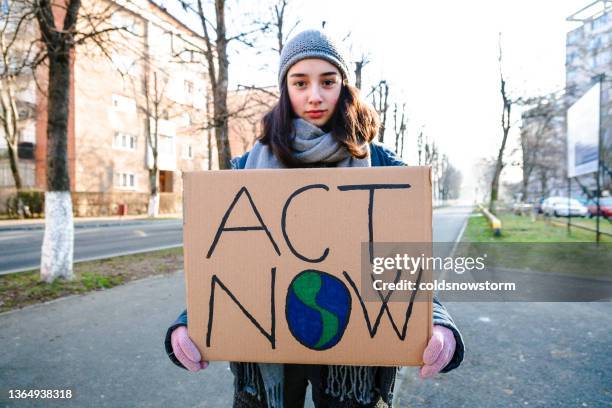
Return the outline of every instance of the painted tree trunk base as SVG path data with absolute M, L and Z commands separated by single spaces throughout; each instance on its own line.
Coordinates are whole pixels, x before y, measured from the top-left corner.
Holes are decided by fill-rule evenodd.
M 68 280 L 74 279 L 73 264 L 74 232 L 74 228 L 71 195 L 69 191 L 54 191 L 45 193 L 45 228 L 42 248 L 41 263 L 41 280 L 49 283 L 58 278 L 62 278 Z
M 159 194 L 155 194 L 150 196 L 148 207 L 148 216 L 151 217 L 157 217 L 159 214 L 159 210 L 160 198 Z

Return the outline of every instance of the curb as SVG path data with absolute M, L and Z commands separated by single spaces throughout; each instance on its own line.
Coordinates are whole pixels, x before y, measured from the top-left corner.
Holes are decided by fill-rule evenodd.
M 83 228 L 94 228 L 114 226 L 125 226 L 136 225 L 151 221 L 158 222 L 172 221 L 175 219 L 155 219 L 151 220 L 147 219 L 132 219 L 128 220 L 112 220 L 95 222 L 97 221 L 78 221 L 74 222 L 74 229 Z M 5 231 L 37 230 L 42 230 L 46 227 L 44 221 L 42 222 L 19 225 L 0 225 L 0 232 Z M 180 220 L 178 217 L 176 220 Z

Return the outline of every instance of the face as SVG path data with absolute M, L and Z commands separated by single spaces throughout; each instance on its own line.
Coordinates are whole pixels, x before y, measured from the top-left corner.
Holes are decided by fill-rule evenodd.
M 293 65 L 287 73 L 288 94 L 293 110 L 297 116 L 316 126 L 320 127 L 326 124 L 332 116 L 336 108 L 342 85 L 342 78 L 340 72 L 333 64 L 321 59 L 304 59 Z

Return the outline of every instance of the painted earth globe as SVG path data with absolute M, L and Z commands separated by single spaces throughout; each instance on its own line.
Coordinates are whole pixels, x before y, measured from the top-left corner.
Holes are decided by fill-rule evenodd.
M 324 350 L 335 346 L 341 339 L 348 323 L 351 311 L 351 298 L 348 288 L 341 280 L 327 273 L 314 270 L 305 270 L 298 274 L 292 281 L 288 289 L 286 301 L 286 317 L 290 331 L 295 338 L 303 345 L 314 350 Z

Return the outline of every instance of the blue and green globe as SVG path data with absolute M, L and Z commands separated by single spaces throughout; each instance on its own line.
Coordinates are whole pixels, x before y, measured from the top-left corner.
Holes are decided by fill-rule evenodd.
M 313 350 L 324 350 L 335 346 L 341 339 L 348 323 L 351 311 L 351 297 L 349 291 L 342 281 L 331 275 L 317 270 L 305 270 L 294 278 L 289 286 L 286 301 L 286 317 L 290 331 L 295 338 L 303 345 Z

